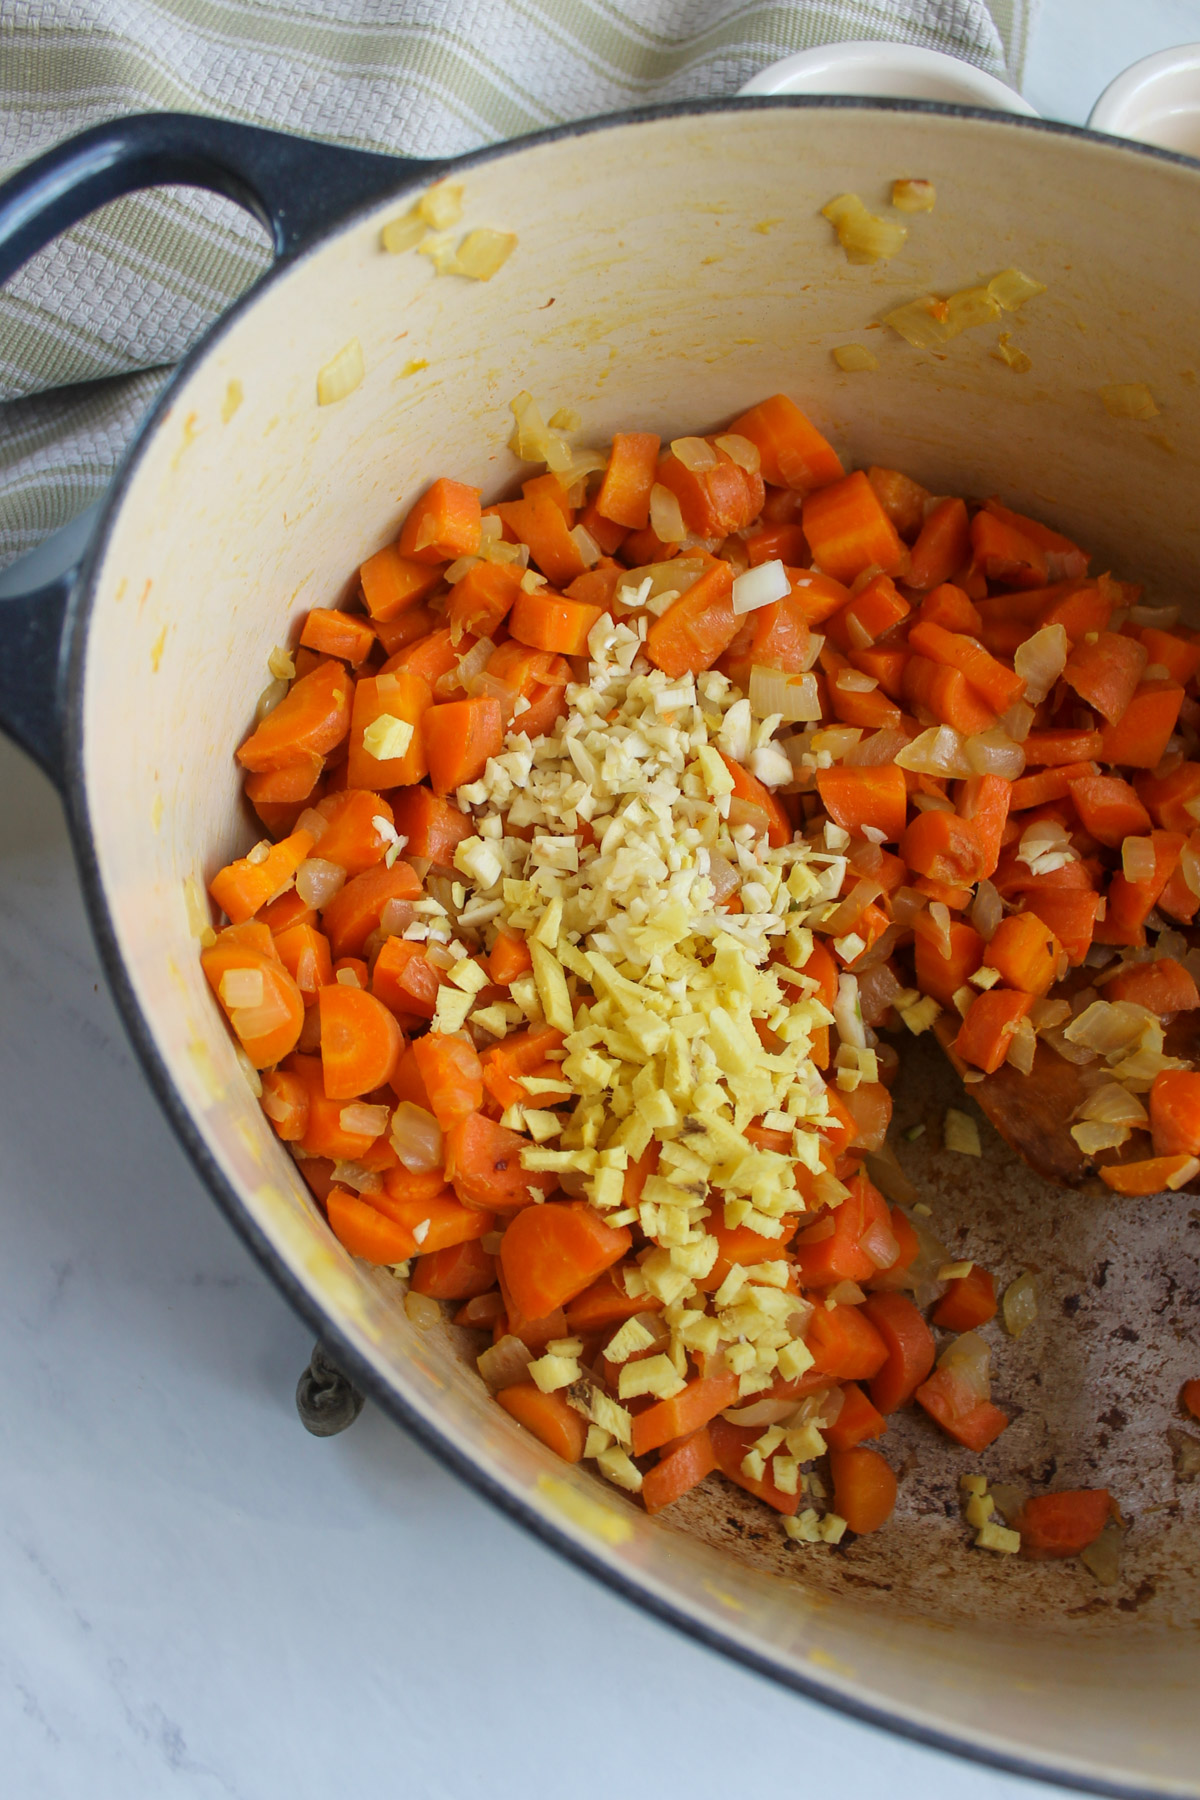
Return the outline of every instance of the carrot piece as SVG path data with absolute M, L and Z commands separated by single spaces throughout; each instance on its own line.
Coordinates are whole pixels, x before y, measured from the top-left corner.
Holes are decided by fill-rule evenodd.
M 999 987 L 977 995 L 963 1021 L 953 1047 L 959 1058 L 991 1074 L 1003 1064 L 1008 1054 L 1013 1034 L 1032 1006 L 1032 994 Z
M 767 1238 L 744 1224 L 733 1227 L 726 1226 L 722 1215 L 720 1210 L 706 1220 L 706 1232 L 717 1240 L 718 1254 L 709 1275 L 698 1279 L 697 1285 L 703 1291 L 713 1292 L 718 1288 L 734 1265 L 755 1263 L 779 1257 L 796 1229 L 795 1223 L 789 1221 L 784 1235 L 778 1238 Z
M 273 845 L 261 860 L 237 859 L 219 871 L 209 884 L 209 892 L 235 925 L 245 922 L 282 889 L 287 887 L 315 841 L 310 832 L 301 830 Z
M 480 562 L 468 570 L 452 587 L 446 614 L 453 638 L 460 640 L 464 633 L 490 638 L 509 613 L 520 594 L 524 571 L 518 563 L 503 564 Z
M 1102 631 L 1095 634 L 1089 633 L 1073 647 L 1061 676 L 1086 704 L 1092 707 L 1111 723 L 1116 723 L 1124 714 L 1141 680 L 1148 661 L 1147 650 L 1138 640 L 1120 633 Z
M 584 572 L 586 565 L 581 552 L 572 537 L 560 506 L 553 497 L 542 491 L 528 494 L 520 500 L 501 503 L 495 510 L 516 535 L 516 540 L 527 545 L 533 562 L 553 585 L 561 589 Z
M 357 988 L 335 982 L 320 989 L 321 1056 L 326 1096 L 330 1099 L 354 1099 L 388 1083 L 403 1050 L 403 1035 L 393 1015 L 374 996 Z
M 522 1312 L 531 1317 L 539 1317 L 581 1295 L 603 1271 L 621 1259 L 630 1248 L 633 1240 L 627 1227 L 611 1228 L 585 1201 L 569 1201 L 524 1207 L 509 1223 L 501 1241 L 500 1262 L 508 1289 Z
M 526 940 L 500 930 L 488 958 L 488 968 L 494 985 L 508 987 L 516 978 L 532 969 L 532 957 Z
M 911 627 L 908 640 L 911 651 L 933 661 L 958 670 L 998 716 L 1003 713 L 1024 693 L 1024 681 L 1012 670 L 1007 668 L 974 640 L 964 634 L 949 631 L 935 623 L 919 621 Z
M 847 603 L 851 596 L 849 588 L 829 575 L 817 570 L 787 566 L 786 570 L 791 586 L 791 599 L 797 603 L 809 625 L 814 627 L 820 625 Z
M 841 1451 L 851 1449 L 864 1440 L 882 1435 L 888 1426 L 885 1418 L 857 1382 L 847 1382 L 842 1386 L 843 1404 L 837 1418 L 832 1424 L 821 1428 L 830 1450 Z
M 648 1514 L 657 1514 L 693 1488 L 718 1466 L 708 1427 L 701 1427 L 663 1452 L 654 1468 L 644 1475 L 641 1496 Z
M 754 775 L 722 752 L 719 753 L 734 782 L 731 798 L 730 824 L 752 823 L 757 831 L 766 831 L 770 845 L 775 848 L 790 843 L 792 836 L 791 821 L 778 798 Z
M 496 1284 L 495 1258 L 484 1250 L 477 1238 L 418 1255 L 410 1280 L 411 1290 L 439 1300 L 466 1300 L 491 1292 Z M 480 1214 L 473 1214 L 472 1218 L 485 1218 Z
M 1181 1405 L 1196 1419 L 1200 1422 L 1200 1379 L 1191 1379 L 1183 1384 L 1180 1395 Z
M 909 659 L 907 649 L 877 646 L 863 651 L 850 650 L 848 659 L 852 667 L 875 678 L 883 692 L 892 700 L 898 701 L 903 698 L 903 673 Z
M 975 562 L 988 580 L 1019 588 L 1039 588 L 1046 582 L 1048 570 L 1045 552 L 1018 526 L 985 509 L 977 513 L 971 522 L 969 534 Z
M 968 1449 L 978 1452 L 988 1447 L 1008 1427 L 1008 1416 L 990 1401 L 979 1399 L 968 1383 L 951 1369 L 937 1368 L 916 1391 L 915 1398 L 930 1417 L 951 1437 Z
M 396 937 L 388 937 L 379 950 L 371 976 L 371 992 L 396 1016 L 414 1015 L 418 1018 L 432 1020 L 441 983 L 440 973 L 428 960 L 421 945 Z M 326 908 L 326 923 L 330 911 Z
M 880 690 L 858 691 L 851 685 L 843 685 L 842 676 L 851 666 L 827 640 L 820 652 L 819 661 L 828 678 L 828 706 L 822 709 L 832 711 L 835 718 L 841 722 L 874 730 L 899 728 L 901 721 L 901 709 Z
M 808 546 L 800 523 L 790 521 L 766 525 L 744 539 L 749 562 L 752 567 L 767 561 L 780 560 L 786 565 L 801 566 L 807 562 L 809 557 Z
M 1070 782 L 1070 796 L 1085 831 L 1099 842 L 1111 848 L 1119 848 L 1127 836 L 1138 836 L 1151 830 L 1151 817 L 1130 783 L 1114 776 L 1086 775 Z
M 201 951 L 201 966 L 249 1060 L 257 1070 L 277 1064 L 295 1048 L 304 1022 L 304 1001 L 295 982 L 276 953 L 269 933 L 264 931 L 270 950 L 256 949 L 248 939 L 231 935 L 249 929 L 243 924 L 219 934 L 215 943 Z M 221 989 L 226 978 L 243 974 L 261 977 L 261 995 L 241 1003 L 236 999 L 226 1000 Z M 232 979 L 228 991 L 236 993 Z
M 828 1287 L 841 1280 L 863 1281 L 875 1274 L 878 1266 L 862 1247 L 862 1239 L 876 1222 L 891 1227 L 886 1201 L 866 1176 L 860 1173 L 848 1182 L 849 1194 L 838 1206 L 800 1234 L 794 1247 L 798 1272 L 804 1287 Z M 836 1090 L 831 1088 L 827 1092 L 832 1103 Z
M 899 593 L 890 577 L 882 575 L 873 578 L 837 613 L 830 618 L 826 627 L 827 634 L 843 652 L 866 649 L 901 622 L 911 611 L 909 604 Z
M 984 502 L 984 511 L 1017 530 L 1045 554 L 1048 574 L 1052 581 L 1068 578 L 1079 578 L 1086 574 L 1090 555 L 1079 548 L 1073 541 L 1040 522 L 1009 509 L 993 497 Z
M 999 862 L 1011 801 L 1012 784 L 997 775 L 972 775 L 964 781 L 959 792 L 958 815 L 970 824 L 980 845 L 982 876 L 989 877 L 995 872 Z
M 354 1193 L 334 1185 L 329 1191 L 325 1202 L 328 1221 L 337 1238 L 352 1255 L 375 1264 L 389 1265 L 404 1261 L 411 1254 L 412 1234 Z
M 301 923 L 288 928 L 274 935 L 277 953 L 297 984 L 307 1006 L 315 1004 L 319 989 L 334 979 L 331 949 L 328 938 L 314 926 Z
M 1187 642 L 1175 633 L 1153 627 L 1144 627 L 1139 635 L 1147 652 L 1149 664 L 1165 668 L 1171 680 L 1185 687 L 1200 670 L 1200 641 Z
M 1070 796 L 1074 781 L 1098 774 L 1095 765 L 1091 761 L 1046 768 L 1037 775 L 1023 776 L 1011 784 L 1010 812 L 1014 814 Z
M 441 564 L 478 552 L 481 535 L 481 507 L 479 490 L 446 478 L 438 478 L 411 509 L 402 528 L 397 545 L 400 556 L 425 565 Z
M 334 609 L 314 608 L 308 614 L 301 632 L 300 644 L 322 655 L 336 657 L 354 667 L 362 663 L 377 642 L 375 629 L 368 620 L 360 615 Z
M 934 1341 L 925 1320 L 911 1300 L 904 1293 L 880 1291 L 869 1294 L 861 1309 L 875 1329 L 886 1349 L 886 1359 L 869 1384 L 870 1398 L 883 1414 L 889 1414 L 907 1402 L 933 1366 L 935 1351 Z
M 652 529 L 648 526 L 640 530 L 630 532 L 621 545 L 620 556 L 626 567 L 631 569 L 668 560 L 679 554 L 682 546 L 678 543 L 667 543 L 660 539 Z
M 805 492 L 836 482 L 844 475 L 843 465 L 830 444 L 787 395 L 777 394 L 755 405 L 735 419 L 729 428 L 730 434 L 743 436 L 755 445 L 760 455 L 761 474 L 765 482 Z
M 994 1278 L 991 1273 L 975 1264 L 967 1275 L 950 1281 L 946 1292 L 931 1313 L 931 1321 L 936 1327 L 956 1333 L 972 1330 L 989 1321 L 996 1315 L 997 1307 Z
M 452 868 L 456 846 L 474 833 L 473 822 L 447 800 L 422 785 L 409 787 L 393 798 L 394 827 L 405 840 L 406 855 L 427 858 L 439 867 Z
M 422 604 L 417 604 L 390 620 L 375 619 L 373 623 L 376 634 L 386 656 L 391 659 L 402 649 L 425 637 L 439 627 L 440 621 L 430 608 Z
M 567 597 L 599 606 L 603 610 L 611 610 L 613 597 L 618 587 L 625 582 L 628 571 L 610 557 L 602 557 L 598 563 L 571 582 L 565 591 Z
M 1115 1510 L 1109 1491 L 1103 1490 L 1070 1490 L 1032 1496 L 1025 1500 L 1013 1522 L 1021 1535 L 1023 1552 L 1036 1559 L 1076 1556 L 1099 1536 Z
M 854 1447 L 830 1452 L 830 1468 L 834 1491 L 834 1510 L 858 1536 L 871 1533 L 883 1525 L 894 1509 L 897 1493 L 897 1477 L 880 1453 L 869 1448 Z
M 1193 1160 L 1190 1154 L 1178 1153 L 1173 1155 L 1158 1156 L 1125 1163 L 1105 1164 L 1098 1172 L 1102 1180 L 1114 1191 L 1125 1196 L 1138 1197 L 1158 1194 L 1168 1189 L 1172 1178 L 1181 1174 Z
M 406 1046 L 390 1079 L 390 1086 L 398 1101 L 411 1103 L 428 1112 L 433 1111 L 415 1051 L 415 1043 L 410 1042 Z
M 346 669 L 337 661 L 328 661 L 293 683 L 286 696 L 261 722 L 237 750 L 237 760 L 251 772 L 275 769 L 302 759 L 307 754 L 326 755 L 339 744 L 349 731 L 352 682 Z
M 867 476 L 885 511 L 901 537 L 910 542 L 918 537 L 925 518 L 925 510 L 931 499 L 930 491 L 899 471 L 871 465 L 867 470 Z
M 888 1360 L 888 1346 L 860 1305 L 838 1305 L 831 1308 L 818 1306 L 807 1326 L 806 1343 L 814 1358 L 813 1369 L 835 1380 L 868 1380 L 877 1374 Z
M 500 1406 L 558 1456 L 568 1463 L 577 1463 L 582 1458 L 587 1430 L 585 1421 L 558 1392 L 543 1393 L 533 1382 L 514 1384 L 496 1393 L 495 1398 Z
M 942 938 L 926 912 L 921 912 L 913 920 L 914 940 L 914 968 L 918 987 L 948 1011 L 952 1006 L 954 994 L 982 964 L 985 953 L 983 937 L 970 924 L 952 919 L 949 928 L 949 954 L 945 952 Z
M 943 581 L 927 593 L 918 610 L 917 617 L 919 622 L 938 624 L 950 632 L 979 637 L 983 630 L 983 620 L 978 609 L 962 589 L 948 581 Z M 993 650 L 989 643 L 986 648 Z
M 389 623 L 416 606 L 431 593 L 441 579 L 441 569 L 403 556 L 396 544 L 388 544 L 360 565 L 359 576 L 368 611 L 374 622 Z
M 1025 912 L 1003 918 L 987 947 L 986 954 L 988 965 L 998 970 L 1002 981 L 1007 987 L 1037 997 L 1047 993 L 1057 977 L 1061 947 L 1053 933 L 1036 915 Z
M 1182 923 L 1190 923 L 1200 907 L 1200 897 L 1193 893 L 1186 880 L 1181 855 L 1181 860 L 1160 893 L 1157 904 L 1159 911 Z M 1200 855 L 1200 830 L 1194 830 L 1189 837 L 1186 844 L 1194 854 Z
M 308 1093 L 302 1082 L 293 1073 L 279 1069 L 266 1069 L 262 1075 L 262 1107 L 280 1139 L 286 1142 L 298 1142 L 303 1139 L 308 1126 L 309 1108 Z
M 461 1202 L 484 1210 L 499 1213 L 512 1213 L 531 1204 L 536 1190 L 544 1195 L 554 1191 L 558 1183 L 552 1175 L 526 1170 L 521 1165 L 521 1153 L 530 1141 L 479 1113 L 457 1121 L 446 1135 L 446 1174 Z
M 970 887 L 980 878 L 983 860 L 979 839 L 971 824 L 951 812 L 927 811 L 916 814 L 900 839 L 900 853 L 909 868 L 922 875 L 951 886 Z
M 1141 942 L 1140 934 L 1147 918 L 1179 862 L 1185 840 L 1182 834 L 1154 830 L 1148 835 L 1154 854 L 1154 871 L 1148 882 L 1130 882 L 1120 870 L 1115 874 L 1109 887 L 1104 941 L 1118 943 Z
M 640 1456 L 709 1425 L 723 1410 L 736 1404 L 738 1396 L 738 1378 L 730 1372 L 723 1371 L 711 1376 L 696 1376 L 689 1380 L 677 1395 L 656 1402 L 634 1416 L 632 1436 L 633 1454 Z
M 1195 1157 L 1200 1149 L 1200 1074 L 1189 1070 L 1174 1069 L 1159 1071 L 1150 1090 L 1149 1106 L 1150 1122 L 1155 1156 L 1161 1158 L 1181 1154 Z
M 429 1099 L 429 1107 L 443 1131 L 449 1130 L 459 1119 L 479 1111 L 483 1100 L 482 1066 L 474 1045 L 465 1033 L 450 1034 L 434 1031 L 414 1040 L 412 1050 Z
M 1153 962 L 1130 967 L 1104 985 L 1105 1000 L 1125 1000 L 1142 1005 L 1165 1021 L 1178 1013 L 1200 1007 L 1200 994 L 1192 977 L 1175 959 L 1164 957 Z
M 344 1101 L 326 1098 L 320 1057 L 295 1053 L 288 1058 L 287 1070 L 302 1086 L 307 1096 L 308 1116 L 304 1136 L 298 1141 L 308 1157 L 352 1161 L 361 1160 L 378 1140 L 367 1133 L 347 1130 L 340 1125 Z M 306 1161 L 304 1171 L 307 1180 L 309 1166 Z
M 417 899 L 423 890 L 414 870 L 405 862 L 397 861 L 390 870 L 381 862 L 353 877 L 326 903 L 322 919 L 334 959 L 360 955 L 371 933 L 379 927 L 384 908 L 390 900 L 409 901 Z
M 799 1509 L 800 1493 L 787 1494 L 776 1485 L 772 1472 L 772 1461 L 767 1461 L 764 1475 L 761 1479 L 744 1473 L 743 1462 L 761 1433 L 761 1428 L 737 1426 L 718 1416 L 712 1420 L 709 1427 L 711 1441 L 718 1468 L 727 1478 L 784 1515 L 794 1515 Z M 635 1418 L 635 1446 L 637 1425 Z
M 660 440 L 656 435 L 647 433 L 616 433 L 613 438 L 609 461 L 595 503 L 597 511 L 607 519 L 632 530 L 643 530 L 648 524 L 650 491 L 655 483 Z
M 1134 695 L 1117 723 L 1105 725 L 1100 732 L 1100 749 L 1093 753 L 1097 759 L 1112 764 L 1152 770 L 1161 762 L 1169 739 L 1174 731 L 1184 697 L 1184 689 L 1168 681 L 1155 680 L 1144 682 Z
M 762 477 L 743 469 L 723 452 L 714 448 L 717 460 L 712 467 L 701 470 L 690 469 L 669 450 L 660 455 L 656 477 L 658 483 L 676 495 L 686 529 L 695 535 L 712 539 L 725 537 L 748 526 L 760 512 L 764 496 Z
M 263 805 L 288 805 L 307 800 L 317 785 L 324 767 L 324 757 L 312 752 L 307 752 L 291 761 L 276 768 L 248 774 L 245 783 L 245 794 L 257 810 Z
M 570 664 L 560 655 L 535 649 L 511 639 L 498 646 L 488 661 L 486 672 L 531 700 L 542 686 L 558 687 L 567 685 L 572 679 Z
M 863 471 L 857 471 L 808 495 L 803 504 L 802 523 L 816 563 L 837 580 L 851 582 L 873 565 L 887 575 L 896 572 L 908 553 Z
M 537 649 L 569 655 L 586 655 L 588 634 L 603 612 L 603 608 L 544 591 L 537 593 L 519 592 L 512 610 L 509 626 L 513 639 Z
M 455 670 L 460 658 L 472 645 L 472 640 L 462 636 L 456 641 L 451 626 L 443 626 L 406 645 L 390 656 L 379 672 L 382 676 L 402 671 L 422 678 L 432 687 L 443 677 Z
M 1034 914 L 1044 922 L 1055 935 L 1068 957 L 1071 966 L 1076 967 L 1082 963 L 1092 942 L 1099 896 L 1089 890 L 1068 890 L 1043 887 L 1029 890 L 1025 898 L 1025 910 Z
M 479 1240 L 493 1229 L 496 1222 L 493 1216 L 462 1205 L 446 1188 L 431 1197 L 398 1196 L 385 1174 L 384 1188 L 371 1196 L 371 1202 L 391 1220 L 410 1232 L 410 1248 L 405 1252 L 406 1256 L 421 1252 L 436 1253 Z M 496 1280 L 495 1263 L 492 1258 L 492 1283 Z
M 1033 730 L 1023 742 L 1027 767 L 1048 767 L 1055 768 L 1098 760 L 1104 755 L 1104 739 L 1100 731 L 1080 729 L 1076 730 Z
M 364 676 L 357 681 L 353 701 L 347 771 L 349 788 L 388 788 L 417 783 L 427 773 L 421 719 L 434 701 L 429 685 L 421 676 L 405 671 L 393 671 L 373 678 Z M 364 738 L 369 728 L 383 718 L 395 719 L 411 727 L 411 736 L 405 749 L 398 755 L 382 758 L 368 751 Z
M 882 832 L 885 841 L 898 842 L 905 829 L 907 806 L 907 789 L 903 770 L 893 765 L 880 768 L 834 768 L 818 771 L 817 784 L 822 805 L 835 823 L 851 833 L 860 833 L 865 826 Z
M 727 562 L 715 559 L 692 585 L 669 609 L 650 626 L 644 647 L 651 661 L 672 678 L 688 673 L 697 673 L 712 666 L 737 635 L 741 622 L 732 607 L 732 569 Z
M 315 809 L 328 822 L 315 847 L 319 859 L 338 864 L 351 879 L 382 861 L 391 840 L 390 832 L 382 832 L 375 821 L 381 820 L 390 828 L 393 818 L 391 806 L 378 793 L 358 788 L 347 788 L 322 798 Z
M 435 793 L 442 795 L 481 777 L 489 758 L 501 754 L 505 732 L 500 701 L 490 696 L 479 697 L 433 706 L 425 714 L 422 722 L 431 783 Z
M 1200 817 L 1200 761 L 1185 761 L 1171 773 L 1161 777 L 1151 774 L 1140 775 L 1136 783 L 1137 795 L 1155 823 L 1166 830 L 1189 833 L 1195 828 Z
M 606 558 L 612 558 L 628 536 L 628 528 L 608 519 L 599 512 L 596 502 L 592 501 L 579 512 L 578 522 L 594 540 Z
M 902 674 L 902 695 L 914 709 L 924 708 L 940 723 L 950 725 L 966 737 L 993 729 L 998 717 L 959 671 L 921 655 L 910 654 Z
M 660 1310 L 663 1302 L 650 1295 L 632 1296 L 626 1293 L 619 1279 L 619 1270 L 615 1264 L 566 1306 L 565 1313 L 569 1332 L 589 1335 L 621 1323 L 639 1313 Z
M 910 552 L 910 569 L 905 579 L 908 586 L 919 592 L 928 592 L 948 583 L 956 572 L 964 567 L 971 555 L 971 541 L 966 505 L 960 498 L 948 498 L 937 502 L 925 519 Z M 964 594 L 963 599 L 970 608 L 970 602 Z

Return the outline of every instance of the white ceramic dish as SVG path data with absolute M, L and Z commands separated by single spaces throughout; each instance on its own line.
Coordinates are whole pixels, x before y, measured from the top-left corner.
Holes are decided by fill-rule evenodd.
M 798 53 L 768 65 L 739 90 L 741 95 L 839 94 L 914 99 L 978 107 L 1036 117 L 1036 111 L 1019 94 L 994 77 L 957 58 L 919 47 L 878 42 L 842 42 Z
M 1105 89 L 1093 108 L 1088 121 L 1090 129 L 1133 139 L 1193 156 L 1200 154 L 1200 42 L 1170 48 L 1132 64 Z

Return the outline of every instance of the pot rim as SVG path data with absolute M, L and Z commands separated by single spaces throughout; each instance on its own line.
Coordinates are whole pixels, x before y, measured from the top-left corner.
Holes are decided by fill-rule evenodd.
M 87 646 L 97 575 L 110 543 L 117 515 L 153 438 L 192 373 L 267 288 L 381 203 L 376 195 L 353 208 L 294 255 L 281 259 L 218 317 L 181 360 L 138 429 L 102 502 L 99 520 L 78 572 L 67 610 L 60 696 L 64 748 L 61 791 L 87 911 L 108 983 L 145 1075 L 183 1148 L 225 1217 L 290 1304 L 360 1389 L 449 1470 L 569 1562 L 663 1622 L 810 1700 L 906 1739 L 1007 1773 L 1121 1800 L 1161 1800 L 1187 1790 L 1106 1778 L 1101 1772 L 1038 1759 L 961 1730 L 917 1722 L 883 1702 L 856 1698 L 819 1677 L 786 1667 L 635 1581 L 494 1479 L 460 1444 L 418 1413 L 381 1378 L 291 1272 L 213 1158 L 204 1134 L 168 1071 L 126 971 L 100 874 L 85 783 L 82 704 Z M 1200 171 L 1200 159 L 1160 147 L 1042 118 L 947 102 L 839 95 L 754 95 L 671 102 L 573 121 L 418 168 L 397 178 L 396 200 L 425 188 L 435 167 L 438 180 L 544 144 L 661 120 L 765 110 L 849 111 L 926 114 L 971 120 L 997 130 L 1080 140 L 1150 160 Z

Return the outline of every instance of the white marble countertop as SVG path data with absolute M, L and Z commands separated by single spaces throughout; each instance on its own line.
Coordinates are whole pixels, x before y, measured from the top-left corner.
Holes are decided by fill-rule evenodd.
M 140 1075 L 104 987 L 82 908 L 57 797 L 33 765 L 0 740 L 0 1139 L 7 1151 L 0 1197 L 0 1364 L 7 1375 L 0 1424 L 0 1715 L 5 1791 L 22 1800 L 140 1800 L 144 1796 L 324 1799 L 333 1792 L 463 1800 L 480 1792 L 609 1800 L 612 1791 L 589 1722 L 620 1714 L 623 1765 L 638 1772 L 638 1787 L 695 1796 L 826 1788 L 936 1800 L 1031 1800 L 1045 1789 L 902 1742 L 797 1698 L 691 1644 L 554 1558 L 446 1473 L 371 1407 L 344 1437 L 316 1442 L 299 1427 L 292 1394 L 312 1341 L 227 1226 L 180 1152 Z M 1046 0 L 1030 54 L 1025 92 L 1043 114 L 1082 123 L 1101 87 L 1135 57 L 1200 36 L 1198 0 Z M 720 1732 L 711 1729 L 718 1683 Z

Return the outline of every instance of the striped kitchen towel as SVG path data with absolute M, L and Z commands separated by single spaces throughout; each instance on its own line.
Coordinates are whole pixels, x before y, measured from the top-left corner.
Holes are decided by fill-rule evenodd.
M 0 173 L 6 173 L 73 133 L 122 114 L 167 108 L 213 114 L 365 148 L 437 158 L 576 118 L 645 103 L 731 94 L 765 65 L 794 51 L 843 40 L 890 40 L 941 49 L 1018 86 L 1033 0 L 309 0 L 0 0 Z M 0 567 L 28 549 L 103 492 L 142 413 L 176 361 L 198 334 L 268 265 L 267 245 L 259 227 L 232 204 L 193 190 L 161 190 L 106 207 L 37 258 L 0 295 Z

